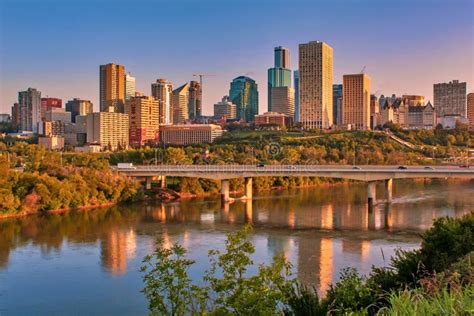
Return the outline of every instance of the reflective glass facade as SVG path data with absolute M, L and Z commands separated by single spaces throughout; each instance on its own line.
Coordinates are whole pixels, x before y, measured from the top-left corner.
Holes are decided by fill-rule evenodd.
M 229 97 L 232 102 L 236 105 L 237 109 L 237 120 L 244 120 L 247 122 L 253 122 L 255 117 L 258 113 L 258 86 L 254 80 L 248 77 L 244 76 L 240 76 L 232 80 L 230 86 Z

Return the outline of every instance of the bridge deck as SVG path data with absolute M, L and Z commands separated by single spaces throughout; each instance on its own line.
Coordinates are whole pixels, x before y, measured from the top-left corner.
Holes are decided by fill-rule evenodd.
M 261 167 L 253 165 L 157 165 L 155 166 L 137 166 L 127 169 L 120 169 L 116 167 L 111 167 L 116 171 L 132 177 L 142 177 L 165 176 L 186 177 L 203 178 L 220 180 L 246 177 L 279 176 L 295 176 L 318 177 L 339 178 L 366 181 L 373 181 L 391 179 L 422 178 L 455 178 L 474 179 L 474 168 L 462 168 L 455 166 L 407 166 L 406 169 L 399 169 L 399 166 L 360 166 L 356 167 L 343 165 L 268 165 Z

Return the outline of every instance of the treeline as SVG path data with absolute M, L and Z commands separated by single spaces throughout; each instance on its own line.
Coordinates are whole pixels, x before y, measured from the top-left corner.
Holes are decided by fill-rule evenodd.
M 421 248 L 410 251 L 398 251 L 387 267 L 373 267 L 368 277 L 361 276 L 353 269 L 343 270 L 340 280 L 331 286 L 322 299 L 314 287 L 302 284 L 292 276 L 291 265 L 282 254 L 276 256 L 270 265 L 260 264 L 254 274 L 248 272 L 255 263 L 252 258 L 255 248 L 250 239 L 251 227 L 247 226 L 242 230 L 228 235 L 224 251 L 212 250 L 208 253 L 212 268 L 203 273 L 203 280 L 194 284 L 188 275 L 188 270 L 196 262 L 186 257 L 186 250 L 179 243 L 167 248 L 159 237 L 155 252 L 144 258 L 142 269 L 145 286 L 142 293 L 148 298 L 150 315 L 376 315 L 470 315 L 474 309 L 474 213 L 459 219 L 443 218 L 436 220 L 432 228 L 422 234 Z
M 61 153 L 47 151 L 41 146 L 18 142 L 14 146 L 8 147 L 4 143 L 0 143 L 0 215 L 5 215 L 18 213 L 25 214 L 59 209 L 76 208 L 86 206 L 97 206 L 102 204 L 133 200 L 138 198 L 140 193 L 138 184 L 133 181 L 110 170 L 107 160 L 89 155 L 78 155 L 68 161 L 63 159 Z

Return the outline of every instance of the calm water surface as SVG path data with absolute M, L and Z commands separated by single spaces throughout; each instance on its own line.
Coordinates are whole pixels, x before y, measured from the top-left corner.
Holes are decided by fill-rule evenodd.
M 338 278 L 341 269 L 348 266 L 357 268 L 361 273 L 368 273 L 372 265 L 385 265 L 396 248 L 411 249 L 419 246 L 418 233 L 430 227 L 433 219 L 442 216 L 461 216 L 474 210 L 474 183 L 468 181 L 456 182 L 436 181 L 432 182 L 396 181 L 394 185 L 394 200 L 390 207 L 380 203 L 372 214 L 367 212 L 365 184 L 355 184 L 270 192 L 257 195 L 252 203 L 236 202 L 222 209 L 218 199 L 198 199 L 166 204 L 137 204 L 90 211 L 30 217 L 0 221 L 0 315 L 49 315 L 54 314 L 139 315 L 147 313 L 147 303 L 140 291 L 143 286 L 139 269 L 142 258 L 153 250 L 155 235 L 161 233 L 167 243 L 180 242 L 189 250 L 189 256 L 197 261 L 189 273 L 197 283 L 203 272 L 208 267 L 207 254 L 208 249 L 223 249 L 226 233 L 239 229 L 244 223 L 251 222 L 255 227 L 252 239 L 256 246 L 255 261 L 268 263 L 275 254 L 283 251 L 293 264 L 295 276 L 307 283 L 314 284 L 322 293 L 328 288 L 328 284 Z M 378 198 L 383 199 L 383 186 L 378 188 Z

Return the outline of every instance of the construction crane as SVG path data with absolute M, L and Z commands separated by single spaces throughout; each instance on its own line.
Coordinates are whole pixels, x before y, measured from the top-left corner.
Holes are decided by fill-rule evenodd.
M 199 77 L 200 85 L 202 90 L 203 84 L 203 77 L 214 76 L 216 75 L 213 74 L 193 74 L 193 77 Z
M 360 72 L 360 74 L 363 74 L 366 68 L 365 64 Z

